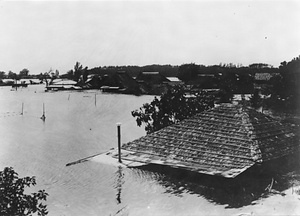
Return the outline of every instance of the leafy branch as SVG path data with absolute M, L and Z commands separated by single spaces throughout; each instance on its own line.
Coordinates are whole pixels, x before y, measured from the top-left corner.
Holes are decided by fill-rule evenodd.
M 208 109 L 214 106 L 214 96 L 210 95 L 203 91 L 197 93 L 193 95 L 188 95 L 182 86 L 177 86 L 168 89 L 166 93 L 161 96 L 160 99 L 156 97 L 154 99 L 151 103 L 147 103 L 143 104 L 143 106 L 136 110 L 132 111 L 132 116 L 136 118 L 137 125 L 140 126 L 143 124 L 145 125 L 145 130 L 148 134 L 156 131 L 162 128 L 181 121 L 198 113 Z

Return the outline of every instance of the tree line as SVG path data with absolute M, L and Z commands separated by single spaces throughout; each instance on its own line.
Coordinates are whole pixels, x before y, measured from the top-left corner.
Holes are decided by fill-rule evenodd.
M 19 73 L 15 73 L 11 71 L 10 70 L 7 74 L 3 71 L 0 71 L 0 79 L 6 79 L 4 78 L 18 80 L 20 79 L 29 77 L 29 70 L 26 68 L 22 69 Z
M 222 83 L 223 97 L 221 102 L 230 102 L 236 79 L 237 73 L 244 73 L 245 77 L 239 76 L 246 82 L 254 82 L 250 78 L 256 71 L 262 71 L 277 74 L 270 78 L 267 84 L 261 89 L 256 89 L 251 96 L 250 101 L 246 101 L 243 97 L 240 103 L 254 108 L 263 107 L 276 111 L 298 113 L 299 115 L 300 107 L 300 55 L 288 62 L 285 61 L 281 63 L 279 68 L 273 68 L 266 64 L 251 64 L 248 68 L 227 66 L 222 65 L 215 68 L 214 73 L 221 73 L 223 77 L 219 80 Z M 192 116 L 199 112 L 209 109 L 214 106 L 215 96 L 203 91 L 198 92 L 192 97 L 186 97 L 187 93 L 185 89 L 181 86 L 177 86 L 170 89 L 158 99 L 156 96 L 152 102 L 143 104 L 139 109 L 133 110 L 131 114 L 136 120 L 138 126 L 144 125 L 145 130 L 148 134 Z M 193 64 L 186 64 L 179 67 L 179 76 L 187 83 L 191 80 L 196 80 L 200 72 L 213 69 L 204 66 Z
M 41 80 L 54 79 L 59 77 L 71 79 L 77 82 L 85 82 L 89 74 L 96 74 L 100 76 L 109 75 L 113 74 L 119 71 L 126 71 L 131 77 L 135 77 L 141 72 L 158 72 L 167 77 L 178 77 L 187 85 L 193 86 L 199 89 L 212 88 L 220 89 L 222 93 L 224 101 L 228 101 L 232 97 L 233 93 L 238 93 L 242 94 L 249 93 L 255 94 L 254 84 L 259 81 L 255 80 L 255 73 L 273 74 L 271 78 L 265 82 L 266 85 L 260 91 L 260 95 L 268 96 L 268 98 L 264 98 L 264 105 L 268 107 L 273 107 L 277 109 L 288 110 L 297 110 L 299 107 L 299 95 L 300 57 L 296 57 L 289 61 L 283 61 L 278 68 L 268 64 L 262 63 L 254 63 L 244 67 L 240 64 L 233 64 L 233 63 L 208 66 L 192 63 L 183 64 L 179 66 L 165 65 L 127 66 L 101 66 L 90 69 L 76 62 L 73 69 L 64 74 L 60 75 L 58 70 L 52 70 L 36 75 L 30 75 L 29 70 L 25 68 L 17 74 L 9 70 L 7 75 L 4 71 L 0 72 L 0 79 L 9 78 L 17 80 L 24 78 L 37 78 Z
M 297 57 L 288 62 L 285 61 L 280 63 L 279 70 L 279 75 L 275 76 L 270 79 L 269 84 L 262 92 L 265 95 L 270 95 L 270 97 L 266 99 L 266 105 L 280 111 L 295 111 L 300 112 L 300 56 Z

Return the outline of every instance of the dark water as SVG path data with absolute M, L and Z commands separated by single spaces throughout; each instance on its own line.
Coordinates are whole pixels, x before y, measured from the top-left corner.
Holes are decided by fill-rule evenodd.
M 222 178 L 206 176 L 159 166 L 148 166 L 141 169 L 130 169 L 93 161 L 89 161 L 71 166 L 65 166 L 66 164 L 88 156 L 106 151 L 117 145 L 116 128 L 116 122 L 122 122 L 122 142 L 127 142 L 146 134 L 142 128 L 137 127 L 135 121 L 129 112 L 138 108 L 144 103 L 152 100 L 154 96 L 134 96 L 126 95 L 104 94 L 98 91 L 76 92 L 62 92 L 46 93 L 43 86 L 32 86 L 12 92 L 10 87 L 0 87 L 0 169 L 10 165 L 22 176 L 37 176 L 37 185 L 34 189 L 44 189 L 50 194 L 47 202 L 49 215 L 252 215 L 300 215 L 299 161 L 285 159 L 270 167 L 254 168 L 243 174 L 234 180 L 227 180 Z M 43 102 L 45 105 L 46 119 L 43 123 L 41 119 Z M 22 111 L 23 102 L 23 115 L 19 115 Z M 269 185 L 270 190 L 266 189 Z

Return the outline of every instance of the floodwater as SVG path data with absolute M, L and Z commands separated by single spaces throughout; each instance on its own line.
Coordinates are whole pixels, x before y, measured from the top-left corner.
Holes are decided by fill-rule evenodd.
M 26 88 L 20 88 L 16 91 L 8 87 L 0 87 L 0 169 L 11 165 L 20 177 L 29 176 L 36 176 L 37 185 L 28 191 L 45 189 L 49 196 L 46 203 L 48 207 L 49 215 L 88 215 L 128 215 L 132 216 L 159 215 L 167 216 L 180 215 L 300 215 L 300 169 L 298 164 L 284 163 L 276 170 L 266 174 L 247 174 L 236 180 L 232 181 L 165 168 L 154 166 L 141 169 L 131 169 L 93 161 L 88 161 L 70 166 L 65 164 L 106 151 L 117 146 L 117 128 L 116 123 L 122 122 L 122 142 L 125 143 L 144 135 L 144 129 L 136 126 L 135 120 L 131 115 L 131 111 L 138 108 L 144 103 L 152 101 L 153 96 L 138 96 L 109 94 L 98 91 L 68 92 L 45 92 L 43 85 L 33 85 Z M 40 120 L 45 105 L 45 121 Z M 269 186 L 270 190 L 265 190 Z

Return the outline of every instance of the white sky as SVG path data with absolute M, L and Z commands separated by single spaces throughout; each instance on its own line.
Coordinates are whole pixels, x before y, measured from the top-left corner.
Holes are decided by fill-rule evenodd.
M 74 67 L 76 61 L 89 68 L 113 65 L 135 65 L 164 64 L 179 65 L 193 62 L 197 64 L 212 65 L 221 63 L 231 63 L 247 65 L 254 63 L 268 63 L 276 67 L 284 60 L 288 61 L 300 55 L 300 1 L 251 1 L 243 0 L 235 1 L 229 0 L 207 1 L 90 1 L 0 1 L 0 71 L 8 72 L 10 70 L 17 73 L 24 68 L 29 69 L 31 75 L 47 71 L 51 68 L 60 70 L 61 75 Z

